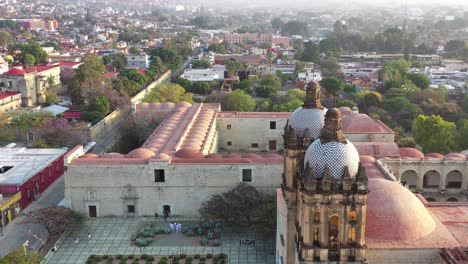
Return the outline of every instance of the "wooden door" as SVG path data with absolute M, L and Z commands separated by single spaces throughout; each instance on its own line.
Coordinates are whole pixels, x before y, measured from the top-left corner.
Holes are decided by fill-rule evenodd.
M 89 210 L 89 217 L 97 217 L 97 210 L 96 206 L 88 206 Z
M 277 149 L 277 141 L 275 140 L 269 140 L 269 150 L 272 151 L 276 151 Z

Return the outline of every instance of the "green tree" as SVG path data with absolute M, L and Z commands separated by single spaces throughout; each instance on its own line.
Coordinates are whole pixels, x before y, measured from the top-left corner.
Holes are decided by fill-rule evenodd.
M 26 248 L 26 253 L 25 255 L 25 250 L 23 247 L 19 247 L 14 249 L 9 253 L 0 259 L 0 264 L 38 264 L 40 263 L 42 258 L 40 254 L 34 251 L 27 249 Z
M 239 63 L 236 59 L 232 58 L 230 58 L 226 61 L 225 66 L 228 73 L 229 78 L 233 78 L 236 77 L 238 72 L 242 67 L 241 63 Z
M 419 73 L 411 73 L 407 75 L 407 78 L 411 81 L 418 87 L 422 89 L 425 89 L 429 87 L 430 81 L 429 76 L 428 78 L 425 74 Z
M 281 79 L 276 76 L 276 75 L 269 73 L 268 73 L 263 76 L 255 90 L 256 91 L 256 95 L 262 97 L 270 97 L 276 95 L 279 90 L 281 87 Z
M 301 58 L 297 58 L 303 61 L 310 62 L 318 62 L 319 58 L 320 52 L 318 45 L 311 41 L 310 41 L 303 43 L 304 47 L 303 53 Z
M 202 16 L 197 16 L 192 20 L 192 24 L 199 28 L 207 28 L 209 23 L 209 21 L 208 17 Z
M 26 54 L 24 57 L 24 62 L 27 67 L 31 67 L 34 66 L 36 61 L 34 56 L 30 54 Z
M 340 65 L 339 65 L 337 60 L 333 57 L 328 57 L 320 60 L 319 63 L 321 70 L 321 72 L 324 77 L 337 76 L 340 69 Z
M 295 20 L 291 20 L 282 25 L 281 32 L 284 35 L 289 35 L 287 36 L 294 35 L 300 35 L 304 36 L 308 35 L 308 26 L 306 23 Z
M 133 81 L 139 85 L 142 86 L 148 83 L 149 83 L 150 79 L 147 76 L 140 73 L 137 70 L 133 69 L 128 69 L 121 72 L 120 71 L 119 77 L 126 78 L 132 81 Z
M 185 101 L 191 103 L 193 102 L 193 95 L 190 93 L 186 93 L 184 88 L 177 84 L 169 83 L 171 84 L 167 84 L 159 85 L 146 96 L 142 100 L 143 102 L 152 103 L 158 102 L 160 103 L 167 102 L 171 102 L 176 103 L 181 101 Z
M 355 106 L 357 106 L 357 105 L 354 101 L 350 100 L 339 100 L 337 103 L 337 107 L 341 107 L 343 106 L 351 108 Z
M 106 71 L 105 67 L 102 61 L 98 56 L 94 55 L 89 55 L 85 57 L 84 61 L 85 62 L 76 69 L 73 75 L 70 79 L 68 85 L 68 91 L 73 103 L 79 105 L 83 105 L 85 101 L 90 99 L 93 94 L 97 94 L 102 92 L 103 87 L 104 77 L 103 75 Z
M 22 45 L 20 46 L 22 57 L 22 61 L 24 64 L 27 53 L 35 57 L 35 63 L 38 64 L 45 63 L 47 60 L 47 54 L 37 42 L 30 42 L 30 43 Z
M 468 135 L 468 120 L 466 119 L 462 119 L 458 122 L 457 126 L 457 130 L 456 141 L 457 145 L 460 149 L 464 150 L 468 149 L 468 139 L 467 141 Z
M 88 108 L 90 111 L 94 111 L 102 113 L 105 116 L 109 113 L 111 112 L 110 102 L 109 99 L 103 96 L 98 96 L 94 98 L 93 98 L 90 103 L 88 107 Z
M 334 54 L 336 51 L 336 42 L 334 39 L 330 38 L 325 38 L 319 42 L 319 48 L 321 53 L 324 53 L 328 55 Z
M 323 78 L 320 82 L 321 86 L 325 88 L 327 93 L 327 94 L 331 95 L 335 100 L 339 92 L 343 90 L 344 86 L 344 83 L 340 78 L 336 77 L 325 77 L 327 78 Z
M 9 122 L 10 115 L 7 113 L 3 111 L 0 111 L 0 142 L 10 142 L 14 140 L 15 135 L 12 126 L 10 126 L 10 120 Z
M 116 79 L 112 80 L 112 85 L 113 89 L 117 91 L 122 95 L 126 94 L 129 96 L 133 96 L 137 94 L 140 90 L 140 85 L 137 83 L 125 77 L 119 77 Z
M 196 60 L 192 61 L 192 68 L 197 69 L 206 69 L 211 67 L 211 63 L 207 60 L 202 59 L 200 60 Z
M 273 28 L 278 30 L 281 29 L 284 23 L 280 18 L 274 18 L 271 22 Z
M 192 83 L 188 80 L 183 78 L 177 77 L 172 79 L 172 82 L 178 84 L 184 88 L 186 90 L 184 91 L 192 92 Z
M 253 111 L 256 105 L 255 100 L 249 95 L 243 91 L 241 90 L 235 90 L 226 96 L 226 97 L 223 104 L 222 102 L 222 107 L 223 111 L 238 111 L 249 112 Z
M 382 103 L 383 99 L 382 95 L 379 93 L 374 91 L 370 91 L 366 90 L 361 92 L 357 95 L 358 101 L 359 109 L 366 111 L 372 106 L 378 106 Z
M 200 94 L 204 95 L 209 94 L 211 88 L 209 84 L 210 83 L 204 82 L 194 82 L 192 86 L 192 92 L 196 94 Z
M 12 37 L 10 33 L 9 32 L 4 30 L 0 30 L 0 46 L 4 47 L 4 48 L 8 46 L 8 44 L 12 41 Z
M 456 127 L 454 123 L 445 121 L 442 117 L 434 115 L 431 116 L 419 115 L 415 121 L 413 130 L 414 132 L 416 142 L 423 147 L 423 152 L 432 152 L 447 153 L 452 151 L 454 147 L 455 143 L 455 131 Z
M 141 52 L 140 48 L 136 46 L 132 46 L 131 48 L 130 46 L 129 53 L 132 55 L 140 55 L 141 53 Z

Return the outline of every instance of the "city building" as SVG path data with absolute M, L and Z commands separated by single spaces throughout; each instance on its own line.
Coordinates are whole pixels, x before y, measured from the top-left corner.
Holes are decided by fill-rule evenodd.
M 19 92 L 1 92 L 0 90 L 0 111 L 7 112 L 20 108 L 21 104 L 21 93 Z
M 239 34 L 235 33 L 233 34 L 226 34 L 224 38 L 224 40 L 230 43 L 235 44 L 241 44 L 239 43 L 245 44 L 254 43 L 258 44 L 265 43 L 271 43 L 273 39 L 273 35 L 271 34 L 249 34 L 251 33 Z
M 203 69 L 186 69 L 180 77 L 188 80 L 192 82 L 204 81 L 208 82 L 215 81 L 220 81 L 224 80 L 224 74 L 225 70 L 222 66 L 220 70 L 218 66 L 218 69 L 213 68 Z
M 7 63 L 0 55 L 0 74 L 2 74 L 8 71 L 9 69 L 8 61 Z
M 27 107 L 44 102 L 45 98 L 45 92 L 49 85 L 60 85 L 60 76 L 61 70 L 60 66 L 43 66 L 39 65 L 32 67 L 24 68 L 21 66 L 17 66 L 11 69 L 0 76 L 0 83 L 3 83 L 6 92 L 21 92 L 21 106 Z
M 135 55 L 129 54 L 131 55 L 126 55 L 127 61 L 127 67 L 130 68 L 141 68 L 148 69 L 150 66 L 150 59 L 149 61 L 150 56 L 146 54 L 139 55 Z
M 4 226 L 13 220 L 21 210 L 27 207 L 30 203 L 36 199 L 57 179 L 64 173 L 64 158 L 66 151 L 65 149 L 32 149 L 8 147 L 2 147 L 0 150 L 0 213 L 1 225 Z

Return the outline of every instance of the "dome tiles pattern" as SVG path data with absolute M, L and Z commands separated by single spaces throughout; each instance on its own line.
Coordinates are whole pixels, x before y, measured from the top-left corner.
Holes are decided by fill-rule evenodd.
M 289 120 L 289 125 L 295 130 L 296 136 L 302 138 L 304 135 L 306 129 L 309 129 L 310 134 L 313 139 L 319 138 L 321 129 L 324 125 L 324 121 L 327 110 L 326 108 L 320 109 L 316 108 L 308 109 L 302 107 L 295 110 L 292 114 Z
M 316 139 L 309 147 L 306 152 L 304 160 L 304 165 L 309 161 L 309 166 L 313 171 L 316 178 L 321 178 L 327 165 L 329 169 L 330 177 L 334 180 L 341 180 L 344 174 L 346 165 L 348 167 L 351 177 L 355 177 L 358 172 L 360 158 L 358 153 L 353 144 L 349 141 L 345 144 L 338 142 L 331 142 L 323 144 L 321 143 L 320 139 Z

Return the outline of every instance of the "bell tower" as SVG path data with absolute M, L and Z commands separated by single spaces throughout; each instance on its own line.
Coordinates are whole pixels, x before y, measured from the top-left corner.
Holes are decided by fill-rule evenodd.
M 346 140 L 341 129 L 341 113 L 335 108 L 327 111 L 325 118 L 325 124 L 318 139 L 311 144 L 306 152 L 304 160 L 305 164 L 298 179 L 297 194 L 297 206 L 295 242 L 299 263 L 312 263 L 337 261 L 341 263 L 352 262 L 365 262 L 365 233 L 367 197 L 368 189 L 367 185 L 368 181 L 364 167 L 360 163 L 357 151 L 350 141 Z
M 294 234 L 297 211 L 297 198 L 298 178 L 300 177 L 303 166 L 303 161 L 305 153 L 310 144 L 317 138 L 323 125 L 326 110 L 322 105 L 320 101 L 320 85 L 316 82 L 309 82 L 307 86 L 306 95 L 303 107 L 298 109 L 293 113 L 284 130 L 283 138 L 284 140 L 284 167 L 282 189 L 288 209 L 287 218 L 287 228 L 286 243 L 287 258 L 286 263 L 294 263 L 295 249 L 294 238 Z

